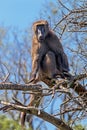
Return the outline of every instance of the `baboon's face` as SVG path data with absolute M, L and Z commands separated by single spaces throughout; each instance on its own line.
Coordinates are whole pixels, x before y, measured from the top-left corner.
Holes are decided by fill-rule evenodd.
M 36 32 L 35 32 L 38 40 L 39 42 L 43 42 L 45 39 L 49 31 L 48 25 L 46 24 L 39 24 L 41 25 L 37 25 L 36 28 Z

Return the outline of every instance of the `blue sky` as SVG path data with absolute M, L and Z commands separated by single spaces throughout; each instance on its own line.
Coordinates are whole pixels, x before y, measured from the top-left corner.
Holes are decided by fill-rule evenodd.
M 40 12 L 42 8 L 43 10 L 43 6 L 48 2 L 46 1 L 52 2 L 50 1 L 55 1 L 53 0 L 0 0 L 0 25 L 3 24 L 6 26 L 15 26 L 21 29 L 23 29 L 29 26 L 31 26 L 31 25 L 34 21 L 35 20 L 40 17 Z M 51 127 L 50 130 L 52 130 L 54 128 L 52 124 L 50 127 Z
M 38 18 L 39 18 L 39 14 L 43 5 L 46 1 L 52 1 L 50 0 L 0 0 L 0 24 L 3 24 L 7 26 L 11 25 L 12 26 L 16 26 L 20 28 L 24 28 L 30 25 L 31 23 L 32 25 L 32 22 Z
M 43 6 L 46 2 L 47 1 L 52 1 L 50 0 L 0 0 L 0 25 L 11 26 L 15 27 L 13 26 L 15 26 L 19 28 L 20 29 L 24 29 L 29 26 L 31 26 L 31 25 L 34 21 L 35 20 L 40 17 L 40 12 L 43 7 Z M 54 130 L 54 126 L 52 124 L 48 123 L 47 122 L 47 126 L 48 126 L 50 130 Z

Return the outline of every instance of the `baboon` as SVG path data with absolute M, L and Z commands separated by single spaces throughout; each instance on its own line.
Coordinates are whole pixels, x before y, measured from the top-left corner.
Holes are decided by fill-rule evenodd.
M 65 53 L 64 52 L 62 45 L 59 40 L 57 36 L 49 27 L 49 26 L 48 22 L 44 20 L 42 20 L 35 22 L 33 25 L 33 29 L 34 33 L 32 41 L 32 53 L 31 51 L 32 57 L 32 71 L 31 78 L 30 82 L 36 83 L 38 81 L 44 81 L 44 79 L 49 78 L 55 78 L 56 76 L 63 77 L 63 78 L 67 76 L 69 70 L 69 66 L 67 57 Z
M 66 54 L 64 52 L 62 45 L 59 40 L 57 36 L 50 28 L 48 22 L 44 20 L 39 20 L 41 21 L 38 21 L 33 24 L 33 28 L 34 34 L 32 40 L 32 47 L 31 51 L 32 57 L 32 70 L 31 77 L 29 83 L 35 83 L 39 81 L 43 81 L 44 82 L 48 85 L 52 85 L 50 83 L 50 79 L 58 77 L 66 78 L 64 77 L 68 76 L 69 66 Z M 35 96 L 35 98 L 33 94 L 33 98 L 31 98 L 29 106 L 35 105 L 34 103 L 34 99 L 38 100 L 40 98 L 37 96 Z M 24 125 L 26 113 L 22 112 L 21 117 L 21 124 Z M 37 108 L 38 106 L 39 102 L 36 106 Z

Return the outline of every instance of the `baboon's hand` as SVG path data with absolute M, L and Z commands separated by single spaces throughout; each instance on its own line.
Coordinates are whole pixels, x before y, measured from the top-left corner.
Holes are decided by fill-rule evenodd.
M 32 83 L 30 82 L 35 83 L 38 79 L 38 73 L 32 73 L 31 77 L 28 83 Z
M 28 83 L 29 83 L 33 82 L 36 78 L 36 73 L 32 73 L 31 76 L 31 77 Z

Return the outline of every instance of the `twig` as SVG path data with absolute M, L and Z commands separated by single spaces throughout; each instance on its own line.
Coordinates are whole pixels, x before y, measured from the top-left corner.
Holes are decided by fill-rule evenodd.
M 11 73 L 8 73 L 3 81 L 4 82 L 6 82 L 10 74 Z
M 66 9 L 69 11 L 72 11 L 64 5 L 61 1 L 62 0 L 58 0 L 61 5 Z
M 60 112 L 62 113 L 55 114 L 52 116 L 57 116 L 63 114 L 74 111 L 75 112 L 76 111 L 80 111 L 80 112 L 84 109 L 81 107 L 82 108 L 78 107 L 80 108 L 67 108 L 66 110 L 62 111 Z
M 72 14 L 76 13 L 80 13 L 87 12 L 87 9 L 75 9 L 77 10 L 72 10 L 59 21 L 55 26 L 53 30 L 55 30 L 58 25 L 64 20 Z

